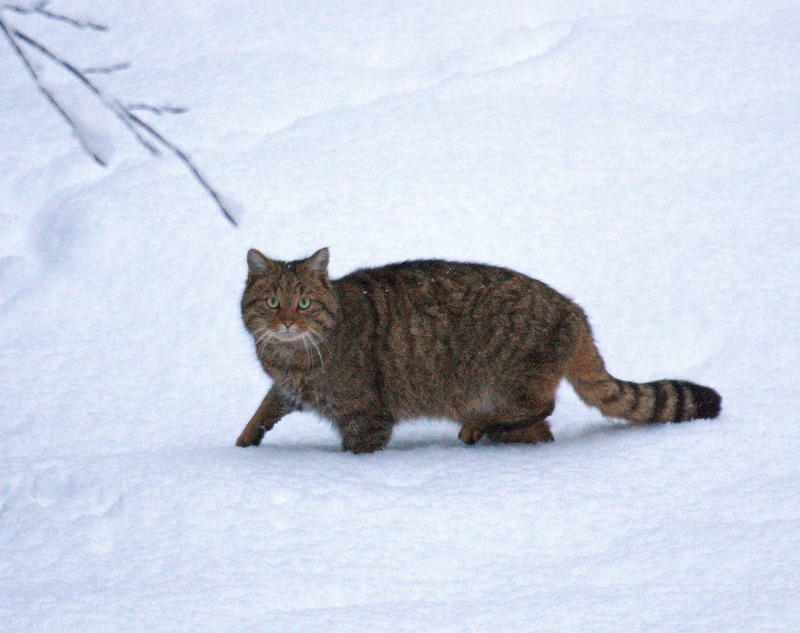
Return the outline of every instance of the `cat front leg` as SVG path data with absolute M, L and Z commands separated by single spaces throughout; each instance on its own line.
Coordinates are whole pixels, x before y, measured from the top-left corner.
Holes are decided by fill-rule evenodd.
M 486 425 L 478 421 L 471 421 L 463 424 L 458 434 L 459 439 L 466 444 L 473 445 L 477 443 L 486 434 Z
M 375 452 L 384 448 L 388 443 L 392 435 L 393 419 L 386 417 L 372 417 L 357 415 L 349 416 L 336 424 L 342 439 L 343 450 L 358 454 Z
M 259 446 L 266 432 L 272 429 L 279 420 L 287 414 L 297 409 L 281 395 L 277 387 L 274 384 L 265 397 L 255 413 L 243 430 L 236 442 L 237 447 Z

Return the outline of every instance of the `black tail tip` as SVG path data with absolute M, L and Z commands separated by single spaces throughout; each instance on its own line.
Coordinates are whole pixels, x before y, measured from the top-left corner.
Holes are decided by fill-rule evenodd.
M 694 408 L 692 418 L 701 419 L 712 419 L 717 417 L 721 410 L 721 395 L 713 389 L 705 386 L 693 384 L 691 389 Z

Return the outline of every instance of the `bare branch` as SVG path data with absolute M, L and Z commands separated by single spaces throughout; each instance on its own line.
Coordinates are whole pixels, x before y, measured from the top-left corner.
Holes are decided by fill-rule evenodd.
M 32 78 L 37 87 L 47 100 L 62 117 L 73 130 L 79 139 L 81 138 L 78 132 L 78 125 L 60 104 L 51 91 L 44 86 L 35 68 L 18 44 L 0 15 L 0 30 L 3 31 L 15 52 L 19 56 Z M 96 153 L 91 150 L 86 144 L 82 143 L 84 148 L 97 163 L 103 166 L 107 166 L 104 160 Z
M 20 42 L 28 45 L 77 78 L 103 105 L 114 113 L 141 144 L 153 155 L 161 154 L 158 149 L 140 130 L 144 132 L 175 155 L 187 168 L 193 176 L 217 205 L 222 213 L 233 225 L 238 226 L 234 216 L 226 206 L 221 197 L 209 184 L 186 153 L 168 140 L 155 129 L 140 118 L 132 110 L 145 110 L 157 114 L 179 114 L 188 110 L 170 106 L 156 107 L 145 104 L 124 105 L 118 100 L 110 96 L 87 77 L 87 72 L 79 69 L 50 50 L 45 46 L 19 30 L 8 27 L 2 17 L 2 10 L 7 9 L 21 13 L 36 13 L 52 19 L 61 19 L 79 28 L 107 29 L 89 22 L 80 22 L 54 14 L 45 10 L 46 2 L 42 2 L 32 9 L 10 5 L 0 5 L 0 26 L 14 50 L 23 62 L 34 82 L 46 98 L 73 130 L 84 148 L 98 164 L 106 166 L 105 161 L 84 142 L 78 123 L 70 116 L 53 94 L 44 85 L 37 71 L 21 47 Z M 89 69 L 96 73 L 113 71 L 128 66 L 122 64 L 108 69 Z
M 199 183 L 213 199 L 225 217 L 235 226 L 237 226 L 237 222 L 222 200 L 220 196 L 208 183 L 192 162 L 189 156 L 162 136 L 162 135 L 132 112 L 128 112 L 128 116 L 137 124 L 147 131 L 163 145 L 173 152 L 185 165 Z
M 93 74 L 109 74 L 120 71 L 130 69 L 130 63 L 126 62 L 120 63 L 103 67 L 93 67 L 85 68 L 81 71 L 84 75 Z
M 126 106 L 129 111 L 146 111 L 157 115 L 168 114 L 182 114 L 187 112 L 190 110 L 184 107 L 166 106 L 158 107 L 142 103 L 137 103 L 133 104 L 129 104 Z
M 114 112 L 143 146 L 153 155 L 161 154 L 156 147 L 140 134 L 129 118 L 123 105 L 115 99 L 107 97 L 105 93 L 90 80 L 77 68 L 53 53 L 47 48 L 18 30 L 14 30 L 13 35 L 17 38 L 33 47 L 51 60 L 71 73 L 93 93 L 103 104 Z
M 83 21 L 61 14 L 50 11 L 45 8 L 50 2 L 44 1 L 32 7 L 27 7 L 9 4 L 4 4 L 1 8 L 23 15 L 30 15 L 35 14 L 56 21 L 62 22 L 79 29 L 89 29 L 103 32 L 108 31 L 108 27 L 87 20 Z

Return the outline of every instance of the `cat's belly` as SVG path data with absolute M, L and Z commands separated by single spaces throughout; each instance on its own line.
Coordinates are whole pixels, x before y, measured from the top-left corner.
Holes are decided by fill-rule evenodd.
M 489 415 L 504 407 L 508 393 L 495 381 L 484 378 L 479 381 L 470 375 L 437 374 L 420 368 L 417 372 L 405 370 L 395 373 L 385 367 L 383 371 L 349 372 L 345 375 L 329 371 L 315 376 L 291 373 L 271 374 L 282 387 L 307 409 L 334 421 L 360 415 L 371 415 L 391 418 L 396 421 L 423 418 L 443 418 L 458 420 Z

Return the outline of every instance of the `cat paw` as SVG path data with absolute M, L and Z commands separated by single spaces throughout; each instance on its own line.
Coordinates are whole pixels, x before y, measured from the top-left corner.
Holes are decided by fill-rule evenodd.
M 374 445 L 362 444 L 358 444 L 346 445 L 343 444 L 343 450 L 350 452 L 354 454 L 364 454 L 373 453 L 381 450 L 385 447 L 381 445 Z
M 373 453 L 385 448 L 389 441 L 390 433 L 386 434 L 372 435 L 365 437 L 343 437 L 342 442 L 343 450 L 357 454 Z
M 484 431 L 474 426 L 468 425 L 463 425 L 459 432 L 458 438 L 467 445 L 474 445 L 483 438 Z
M 506 430 L 489 429 L 488 434 L 490 441 L 500 443 L 524 443 L 531 444 L 551 442 L 554 441 L 554 437 L 547 422 L 543 421 L 530 426 L 516 429 Z
M 247 428 L 240 435 L 236 442 L 237 447 L 259 446 L 264 436 L 266 431 L 263 426 L 262 427 L 258 427 L 254 430 Z

